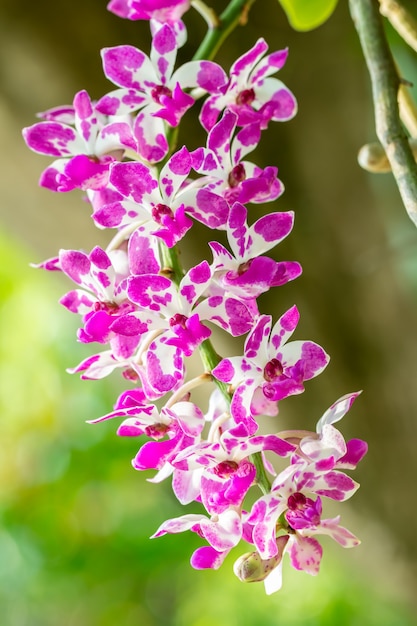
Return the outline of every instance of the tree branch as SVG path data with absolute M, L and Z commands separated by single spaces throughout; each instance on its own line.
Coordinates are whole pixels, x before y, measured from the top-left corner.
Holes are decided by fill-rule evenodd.
M 417 166 L 403 128 L 400 121 L 398 103 L 398 93 L 400 82 L 390 50 L 385 36 L 377 0 L 350 0 L 350 11 L 357 30 L 371 79 L 375 114 L 376 133 L 385 151 L 395 178 L 405 207 L 411 219 L 417 227 Z

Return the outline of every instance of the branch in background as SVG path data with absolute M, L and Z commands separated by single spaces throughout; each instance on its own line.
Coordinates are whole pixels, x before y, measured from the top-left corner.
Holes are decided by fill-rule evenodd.
M 405 42 L 417 52 L 417 22 L 411 14 L 396 0 L 379 0 L 380 4 L 380 11 L 390 22 L 394 29 L 398 32 Z
M 375 113 L 376 133 L 385 151 L 395 178 L 405 207 L 411 219 L 417 227 L 417 165 L 400 120 L 398 102 L 398 93 L 400 82 L 383 28 L 377 0 L 350 0 L 350 11 L 357 30 L 371 79 Z

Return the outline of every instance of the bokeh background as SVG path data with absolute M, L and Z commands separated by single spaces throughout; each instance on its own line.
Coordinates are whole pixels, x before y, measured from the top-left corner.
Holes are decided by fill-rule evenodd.
M 105 0 L 49 1 L 1 0 L 0 13 L 0 623 L 5 626 L 267 626 L 284 625 L 313 626 L 405 626 L 416 624 L 417 493 L 417 231 L 405 214 L 391 175 L 373 176 L 359 169 L 355 158 L 361 145 L 375 139 L 369 82 L 360 47 L 344 1 L 325 25 L 307 34 L 292 31 L 276 0 L 255 3 L 247 26 L 237 29 L 216 59 L 226 67 L 263 35 L 273 49 L 290 46 L 290 57 L 280 76 L 297 95 L 300 110 L 293 122 L 271 126 L 253 160 L 278 166 L 287 191 L 269 210 L 296 210 L 296 227 L 276 252 L 278 259 L 298 259 L 305 269 L 302 278 L 263 297 L 260 308 L 276 317 L 296 302 L 302 314 L 297 337 L 316 340 L 333 356 L 326 373 L 308 385 L 306 393 L 283 402 L 276 427 L 314 428 L 315 421 L 334 400 L 349 391 L 365 390 L 342 425 L 345 436 L 367 438 L 371 450 L 354 477 L 363 485 L 352 501 L 328 513 L 342 512 L 342 521 L 364 541 L 358 549 L 346 551 L 326 540 L 321 573 L 316 579 L 284 567 L 284 589 L 267 598 L 261 585 L 242 585 L 230 570 L 239 548 L 217 572 L 193 572 L 187 562 L 199 539 L 190 535 L 148 539 L 164 519 L 187 512 L 177 504 L 168 484 L 152 485 L 129 466 L 138 442 L 116 438 L 114 423 L 90 426 L 84 422 L 109 411 L 124 383 L 116 376 L 101 382 L 82 382 L 64 371 L 92 352 L 90 347 L 75 343 L 76 320 L 56 302 L 70 286 L 63 278 L 31 269 L 28 264 L 55 255 L 59 248 L 90 248 L 109 239 L 93 227 L 88 206 L 78 193 L 55 195 L 37 187 L 38 176 L 50 160 L 28 152 L 19 129 L 35 122 L 35 112 L 72 101 L 74 93 L 84 87 L 96 99 L 112 88 L 102 75 L 99 48 L 127 43 L 149 50 L 148 25 L 121 20 L 107 12 Z M 417 82 L 417 57 L 388 29 L 391 44 L 405 79 Z M 181 246 L 186 264 L 203 259 L 203 241 L 211 236 L 196 227 Z M 192 11 L 186 17 L 190 38 L 179 59 L 186 60 L 199 43 L 206 27 Z M 199 144 L 203 139 L 192 111 L 186 116 L 182 140 Z M 253 207 L 253 220 L 263 209 Z M 407 4 L 416 13 L 414 1 Z

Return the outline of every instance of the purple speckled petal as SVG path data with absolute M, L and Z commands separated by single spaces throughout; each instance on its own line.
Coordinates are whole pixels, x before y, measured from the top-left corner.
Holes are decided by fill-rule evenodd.
M 299 277 L 302 273 L 302 269 L 301 265 L 297 262 L 277 262 L 275 268 L 275 274 L 274 279 L 271 286 L 281 286 L 285 284 L 290 281 L 294 280 Z
M 40 177 L 39 181 L 39 185 L 43 187 L 52 191 L 58 192 L 60 189 L 60 181 L 66 166 L 68 162 L 68 158 L 56 160 L 48 167 L 43 171 Z
M 87 153 L 93 153 L 98 129 L 98 121 L 93 108 L 90 97 L 86 91 L 83 90 L 75 94 L 73 103 L 75 112 L 75 126 L 80 136 L 84 140 Z
M 158 186 L 158 181 L 153 175 L 150 169 L 144 164 L 137 162 L 129 162 L 127 163 L 114 163 L 111 168 L 110 173 L 110 183 L 126 198 L 140 204 L 146 196 L 150 195 Z
M 251 82 L 256 85 L 261 84 L 266 77 L 280 70 L 285 65 L 288 55 L 288 48 L 280 50 L 274 52 L 260 60 L 251 75 Z
M 70 180 L 69 184 L 62 180 L 58 187 L 58 191 L 65 191 L 73 189 L 75 187 L 84 190 L 98 190 L 104 188 L 108 185 L 110 162 L 102 163 L 85 155 L 77 155 L 68 161 L 64 169 L 64 175 Z
M 154 538 L 162 536 L 166 534 L 173 534 L 186 531 L 191 529 L 195 526 L 199 525 L 202 520 L 207 518 L 205 515 L 199 514 L 188 514 L 175 518 L 169 519 L 162 523 L 155 533 L 153 534 L 151 538 Z
M 177 50 L 176 37 L 175 32 L 168 24 L 164 24 L 153 36 L 150 58 L 155 69 L 158 75 L 158 82 L 166 86 L 169 83 L 173 70 L 176 58 Z
M 132 463 L 134 468 L 138 470 L 157 469 L 161 469 L 165 463 L 172 455 L 178 444 L 177 436 L 173 438 L 160 441 L 149 441 L 142 446 L 135 457 Z
M 172 77 L 172 81 L 179 82 L 183 88 L 188 88 L 199 87 L 210 93 L 214 93 L 227 82 L 227 77 L 223 69 L 217 64 L 212 61 L 191 61 L 184 64 L 176 70 Z
M 144 107 L 152 101 L 149 94 L 138 91 L 134 89 L 121 88 L 112 91 L 103 96 L 96 104 L 95 109 L 106 116 L 127 115 Z
M 290 212 L 272 213 L 259 219 L 255 223 L 250 229 L 253 241 L 253 247 L 256 251 L 258 255 L 263 253 L 279 243 L 291 232 L 294 221 L 294 214 L 291 210 Z
M 229 204 L 222 198 L 206 189 L 201 189 L 197 191 L 195 198 L 196 200 L 196 206 L 192 207 L 189 213 L 196 219 L 205 225 L 212 229 L 218 229 L 225 228 L 229 213 Z
M 277 263 L 272 259 L 265 257 L 257 257 L 252 260 L 244 271 L 227 272 L 221 279 L 221 283 L 223 287 L 240 297 L 249 298 L 255 298 L 269 290 L 270 286 L 274 286 L 274 280 L 276 273 L 276 267 Z
M 207 261 L 203 261 L 199 264 L 191 268 L 181 281 L 179 288 L 179 292 L 186 304 L 184 309 L 184 313 L 187 314 L 191 309 L 200 297 L 209 287 L 211 280 L 211 270 Z
M 134 202 L 126 200 L 127 201 L 121 201 L 113 202 L 103 205 L 91 215 L 98 226 L 104 228 L 113 228 L 122 227 L 133 222 L 140 224 L 149 221 L 151 217 L 149 212 L 138 204 Z
M 304 571 L 312 575 L 318 575 L 323 549 L 317 540 L 311 537 L 302 537 L 298 534 L 294 539 L 290 541 L 288 551 L 292 565 L 295 569 Z
M 172 487 L 175 495 L 181 504 L 188 504 L 196 500 L 200 494 L 200 483 L 201 471 L 184 471 L 175 469 L 173 472 Z
M 164 121 L 158 117 L 152 115 L 160 110 L 159 105 L 148 106 L 137 115 L 134 125 L 134 135 L 138 143 L 138 152 L 143 158 L 150 163 L 156 163 L 162 160 L 168 152 L 169 148 L 168 142 L 166 138 L 166 131 Z
M 144 309 L 149 309 L 153 311 L 158 312 L 166 307 L 173 299 L 172 284 L 170 280 L 164 276 L 152 274 L 142 274 L 144 275 L 130 277 L 128 282 L 127 293 L 130 300 Z
M 104 126 L 99 133 L 95 145 L 95 154 L 99 156 L 108 153 L 126 148 L 136 151 L 137 147 L 133 134 L 131 126 L 124 122 L 114 122 Z
M 366 454 L 368 450 L 368 445 L 365 441 L 358 439 L 351 439 L 346 443 L 347 449 L 346 454 L 338 460 L 337 465 L 340 468 L 351 469 L 355 469 L 357 465 L 360 461 Z
M 150 386 L 161 395 L 174 390 L 183 382 L 185 373 L 182 353 L 177 347 L 169 345 L 160 341 L 154 341 L 147 352 L 146 357 L 146 373 Z
M 239 543 L 242 535 L 242 525 L 240 516 L 235 510 L 231 509 L 220 514 L 217 521 L 206 519 L 201 520 L 200 525 L 201 532 L 210 545 L 216 550 L 220 552 L 230 549 Z
M 244 156 L 254 150 L 260 141 L 261 135 L 261 130 L 259 124 L 249 124 L 238 132 L 232 144 L 232 161 L 234 165 L 243 160 Z
M 258 374 L 258 377 L 255 376 L 249 379 L 245 379 L 234 392 L 231 404 L 231 414 L 235 422 L 238 423 L 244 424 L 249 434 L 252 435 L 258 430 L 258 425 L 252 414 L 251 402 L 257 387 L 262 381 L 262 376 Z
M 203 442 L 182 450 L 173 460 L 172 463 L 176 468 L 183 470 L 195 470 L 201 468 L 207 468 L 214 467 L 227 458 L 227 456 L 219 443 Z
M 217 178 L 222 178 L 223 174 L 223 170 L 216 155 L 212 151 L 202 147 L 200 147 L 190 153 L 192 160 L 192 166 L 195 171 L 201 174 L 205 174 Z
M 128 254 L 130 271 L 133 275 L 150 274 L 159 274 L 161 267 L 159 260 L 159 254 L 155 240 L 139 230 L 136 230 L 130 237 L 128 245 Z
M 38 112 L 37 117 L 43 120 L 50 121 L 59 122 L 63 124 L 73 126 L 75 123 L 75 114 L 73 105 L 59 105 L 39 113 Z
M 221 244 L 217 242 L 210 242 L 209 245 L 212 251 L 213 255 L 213 262 L 212 266 L 214 270 L 222 269 L 225 268 L 234 267 L 233 258 L 229 251 Z
M 228 553 L 228 551 L 219 552 L 210 546 L 204 546 L 195 550 L 191 558 L 191 565 L 194 569 L 199 570 L 208 569 L 212 569 L 216 570 L 220 568 Z
M 239 336 L 248 332 L 253 327 L 253 315 L 249 307 L 241 300 L 230 297 L 220 297 L 216 296 L 207 298 L 197 305 L 194 310 L 200 315 L 201 319 L 209 320 L 225 330 L 234 336 Z
M 350 498 L 359 488 L 359 484 L 342 472 L 336 471 L 330 471 L 322 473 L 318 473 L 314 474 L 308 470 L 301 474 L 298 483 L 298 489 L 314 490 L 314 493 L 339 501 L 344 501 Z
M 110 0 L 107 6 L 107 9 L 120 17 L 132 20 L 149 20 L 153 19 L 159 22 L 167 22 L 174 25 L 178 23 L 183 13 L 187 11 L 190 5 L 190 0 L 158 0 L 157 2 L 145 0 Z
M 307 457 L 313 460 L 317 460 L 321 458 L 325 458 L 332 456 L 336 459 L 343 457 L 346 453 L 347 450 L 344 438 L 340 432 L 330 424 L 325 424 L 321 432 L 321 436 L 319 438 L 309 437 L 303 438 L 300 443 L 300 449 Z
M 70 311 L 81 315 L 85 315 L 90 312 L 96 300 L 87 292 L 81 289 L 77 289 L 67 293 L 58 301 Z
M 73 373 L 84 372 L 81 376 L 82 379 L 101 379 L 112 373 L 116 368 L 129 366 L 127 362 L 119 361 L 114 356 L 112 351 L 108 350 L 89 357 L 82 361 L 77 367 L 68 369 L 68 373 Z
M 208 136 L 207 143 L 207 148 L 215 153 L 217 157 L 224 167 L 228 165 L 230 159 L 229 154 L 231 146 L 232 136 L 236 126 L 237 116 L 230 111 L 226 110 L 219 122 L 212 128 Z
M 227 232 L 229 244 L 235 257 L 240 260 L 246 260 L 256 255 L 251 255 L 249 249 L 252 243 L 249 237 L 249 230 L 246 222 L 247 214 L 247 209 L 241 203 L 235 203 L 230 210 L 228 222 L 228 230 Z
M 161 413 L 163 416 L 166 412 L 178 421 L 182 431 L 187 435 L 192 437 L 196 437 L 201 434 L 205 422 L 203 413 L 199 407 L 191 402 L 182 401 L 176 403 L 169 409 L 162 409 Z
M 192 161 L 190 153 L 185 146 L 172 155 L 166 164 L 162 169 L 159 177 L 163 200 L 169 205 L 169 200 L 175 196 L 191 170 Z
M 267 315 L 261 315 L 256 324 L 248 336 L 245 342 L 245 357 L 256 365 L 262 371 L 265 364 L 269 361 L 268 340 L 271 329 L 272 317 Z
M 130 88 L 138 90 L 145 90 L 144 87 L 149 80 L 154 83 L 158 82 L 152 63 L 149 59 L 143 52 L 132 46 L 128 45 L 122 45 L 110 48 L 105 48 L 101 51 L 104 73 L 107 78 L 115 84 L 120 87 Z
M 317 423 L 316 428 L 316 432 L 320 434 L 325 424 L 333 424 L 342 419 L 344 416 L 350 409 L 352 405 L 356 398 L 360 395 L 361 391 L 347 394 L 338 399 L 323 415 Z
M 344 548 L 350 548 L 355 547 L 361 543 L 359 539 L 347 529 L 339 525 L 339 517 L 335 517 L 337 518 L 321 520 L 321 522 L 317 528 L 317 534 L 326 534 L 330 536 Z
M 91 268 L 91 264 L 90 260 L 86 254 L 80 251 L 72 250 L 60 250 L 59 257 L 62 271 L 75 282 L 80 285 L 85 285 L 85 277 L 89 276 Z
M 287 121 L 293 118 L 296 114 L 298 109 L 296 99 L 290 90 L 280 80 L 273 78 L 269 78 L 264 81 L 262 86 L 257 88 L 256 94 L 257 100 L 261 103 L 268 103 L 270 106 L 270 113 L 268 113 L 268 118 L 277 121 Z
M 232 66 L 230 72 L 230 76 L 237 77 L 240 83 L 243 83 L 247 81 L 250 73 L 255 64 L 259 61 L 268 49 L 268 45 L 263 38 L 260 38 L 251 49 L 238 58 Z
M 292 335 L 298 324 L 299 318 L 300 316 L 297 307 L 294 305 L 280 317 L 274 326 L 271 333 L 270 348 L 270 358 L 275 358 L 277 350 L 287 342 Z M 285 346 L 286 351 L 285 356 L 286 362 L 294 363 L 302 356 L 302 348 L 299 342 L 291 342 L 291 347 Z
M 52 122 L 44 121 L 23 129 L 22 133 L 26 144 L 36 153 L 57 157 L 62 156 L 70 156 L 83 153 L 85 150 L 85 144 L 72 127 L 56 122 Z

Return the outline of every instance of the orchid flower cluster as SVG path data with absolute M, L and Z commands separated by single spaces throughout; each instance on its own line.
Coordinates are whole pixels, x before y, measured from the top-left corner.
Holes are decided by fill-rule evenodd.
M 111 0 L 109 9 L 124 18 L 150 20 L 152 43 L 149 56 L 133 46 L 123 45 L 102 50 L 104 73 L 116 88 L 95 102 L 84 89 L 75 95 L 72 106 L 58 106 L 39 115 L 43 120 L 22 131 L 29 149 L 56 159 L 41 174 L 40 185 L 53 191 L 83 190 L 90 205 L 96 226 L 115 231 L 107 249 L 96 246 L 92 251 L 60 250 L 59 255 L 40 264 L 43 269 L 61 271 L 76 284 L 60 301 L 68 310 L 81 316 L 78 341 L 101 344 L 104 348 L 72 369 L 86 379 L 102 379 L 118 368 L 129 383 L 111 412 L 92 422 L 120 418 L 119 436 L 140 438 L 141 445 L 132 465 L 138 470 L 157 470 L 152 483 L 171 478 L 174 495 L 184 505 L 197 501 L 204 512 L 187 514 L 163 522 L 153 537 L 191 530 L 206 542 L 191 555 L 194 569 L 218 568 L 231 550 L 244 540 L 252 549 L 238 559 L 233 570 L 242 581 L 264 581 L 267 594 L 280 589 L 283 554 L 288 553 L 293 568 L 317 574 L 323 551 L 316 535 L 329 535 L 343 547 L 357 546 L 358 539 L 335 519 L 322 518 L 322 497 L 342 502 L 352 496 L 359 486 L 343 470 L 354 469 L 367 450 L 366 443 L 356 438 L 347 442 L 333 424 L 344 416 L 359 393 L 351 393 L 337 400 L 318 421 L 316 431 L 294 430 L 265 434 L 283 399 L 304 392 L 304 383 L 322 373 L 330 357 L 313 341 L 291 340 L 300 318 L 295 305 L 274 322 L 271 316 L 259 313 L 257 297 L 298 277 L 302 269 L 296 261 L 277 261 L 265 255 L 293 230 L 294 212 L 272 212 L 249 223 L 247 205 L 275 201 L 284 191 L 275 166 L 262 168 L 246 160 L 270 122 L 291 120 L 298 108 L 293 93 L 274 75 L 285 65 L 287 49 L 270 53 L 262 37 L 233 64 L 228 75 L 212 60 L 194 59 L 175 69 L 177 51 L 187 37 L 181 17 L 190 6 L 189 0 Z M 178 244 L 198 221 L 213 232 L 224 231 L 228 246 L 213 239 L 210 258 L 184 271 L 179 263 Z M 190 151 L 186 146 L 174 151 L 175 132 L 185 112 L 205 97 L 198 118 L 207 136 L 206 145 Z M 232 337 L 246 336 L 243 355 L 221 359 L 210 342 L 213 324 Z M 214 387 L 205 413 L 193 400 L 194 389 L 209 382 Z M 187 358 L 199 351 L 204 372 L 193 379 L 187 375 Z M 256 500 L 251 491 L 257 485 L 263 493 Z

